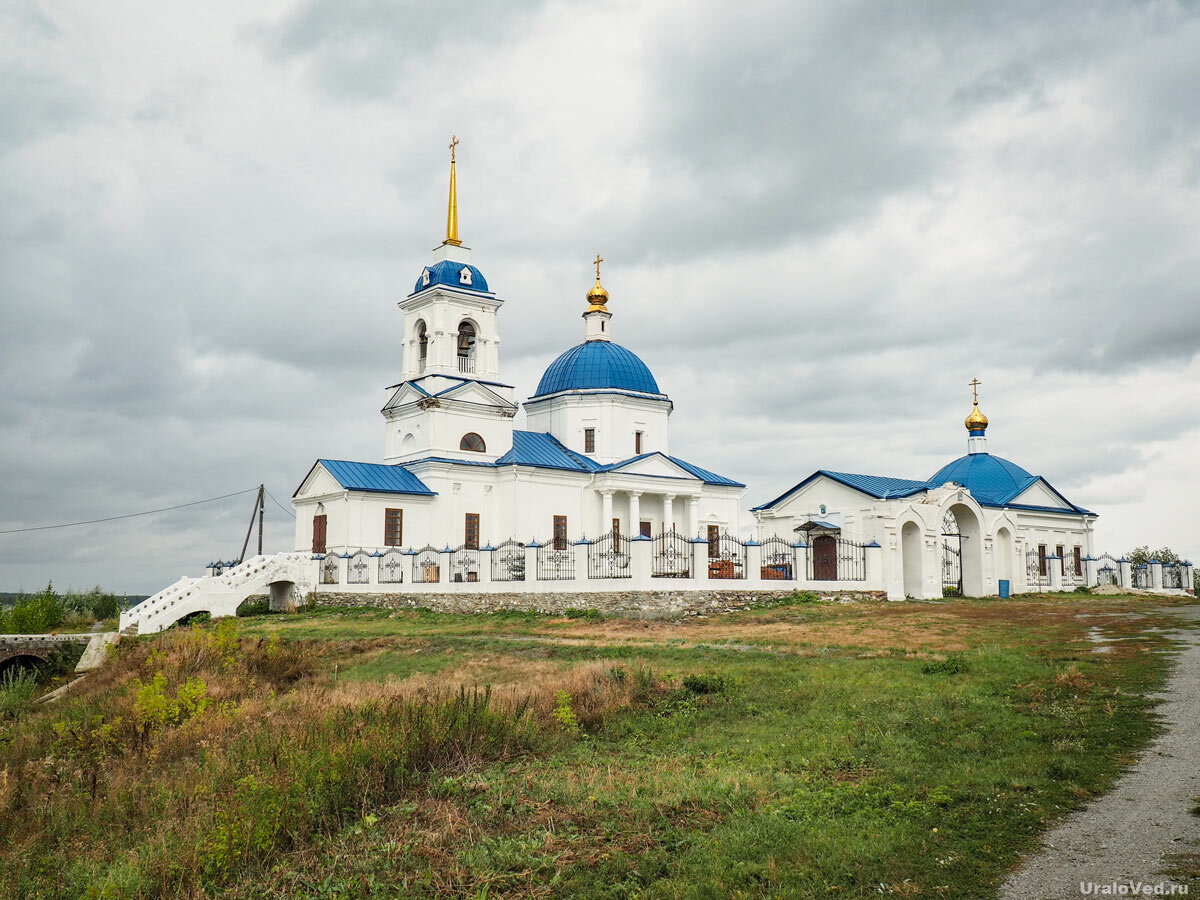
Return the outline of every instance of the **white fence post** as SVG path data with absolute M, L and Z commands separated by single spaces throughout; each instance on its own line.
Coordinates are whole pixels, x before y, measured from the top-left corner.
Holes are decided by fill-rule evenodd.
M 865 562 L 865 574 L 864 587 L 868 590 L 886 590 L 883 574 L 883 548 L 877 541 L 873 540 L 864 546 Z
M 1151 582 L 1151 589 L 1158 591 L 1163 590 L 1163 565 L 1161 561 L 1156 559 L 1152 559 L 1148 562 Z
M 1119 578 L 1120 586 L 1127 589 L 1133 587 L 1132 572 L 1132 565 L 1130 559 L 1123 557 L 1118 561 L 1119 571 Z
M 632 585 L 637 589 L 650 589 L 652 582 L 652 542 L 650 538 L 640 535 L 631 539 L 630 544 Z
M 756 539 L 752 538 L 744 544 L 746 555 L 746 568 L 745 579 L 748 583 L 752 582 L 755 587 L 762 587 L 762 546 Z
M 585 582 L 589 579 L 589 550 L 592 542 L 585 538 L 580 539 L 573 544 L 574 558 L 574 562 L 575 580 Z
M 1049 577 L 1049 590 L 1053 592 L 1062 591 L 1063 587 L 1062 582 L 1062 557 L 1052 554 L 1046 557 L 1048 575 Z
M 691 540 L 692 552 L 692 566 L 693 578 L 699 581 L 708 581 L 709 575 L 708 540 L 698 537 Z
M 543 545 L 534 539 L 525 545 L 525 581 L 529 582 L 538 580 L 537 550 Z
M 479 567 L 479 584 L 490 584 L 492 581 L 492 559 L 494 548 L 489 543 L 478 551 Z
M 1084 565 L 1085 585 L 1090 588 L 1098 586 L 1098 571 L 1097 560 L 1093 557 L 1089 555 L 1083 558 Z

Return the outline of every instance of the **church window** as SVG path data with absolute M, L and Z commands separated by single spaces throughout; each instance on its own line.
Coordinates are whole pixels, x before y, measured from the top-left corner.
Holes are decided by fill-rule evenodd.
M 1059 558 L 1060 574 L 1065 575 L 1066 573 L 1066 564 L 1063 545 L 1056 545 L 1056 554 Z
M 326 553 L 327 516 L 323 513 L 314 516 L 313 523 L 313 532 L 312 553 Z
M 1045 544 L 1038 544 L 1039 577 L 1047 577 L 1047 548 Z
M 428 336 L 426 326 L 423 320 L 419 320 L 416 325 L 415 330 L 418 346 L 418 356 L 421 370 L 424 370 L 428 355 Z
M 1083 567 L 1081 547 L 1075 545 L 1073 554 L 1074 560 L 1075 575 L 1080 577 L 1083 573 Z
M 476 336 L 476 329 L 470 322 L 464 321 L 459 326 L 456 345 L 457 349 L 458 371 L 462 373 L 470 374 L 474 372 Z
M 480 523 L 480 514 L 472 513 L 465 514 L 465 523 L 464 546 L 467 549 L 478 549 L 479 545 Z
M 635 434 L 635 455 L 640 455 L 643 451 L 643 432 L 638 430 Z
M 606 323 L 602 320 L 600 324 L 601 328 L 602 333 L 606 330 L 605 327 Z
M 425 268 L 422 273 L 422 286 L 428 286 L 431 281 L 431 273 L 429 269 Z
M 584 428 L 584 451 L 587 453 L 595 453 L 595 428 Z
M 718 525 L 707 525 L 707 532 L 708 555 L 711 560 L 720 557 L 720 530 Z
M 483 438 L 477 433 L 472 432 L 464 435 L 460 441 L 460 450 L 483 453 L 486 452 L 486 446 Z
M 620 537 L 621 531 L 620 519 L 617 517 L 612 518 L 612 533 L 614 537 Z
M 384 546 L 398 547 L 402 545 L 403 532 L 403 512 L 399 509 L 387 508 L 385 512 L 385 523 Z
M 459 275 L 460 277 L 460 284 L 467 285 L 472 285 L 472 274 L 469 267 L 463 267 L 460 271 Z
M 640 522 L 640 535 L 647 538 L 652 537 L 652 522 L 650 521 L 644 520 Z
M 553 545 L 555 550 L 566 550 L 568 547 L 567 524 L 567 516 L 555 515 L 553 518 Z

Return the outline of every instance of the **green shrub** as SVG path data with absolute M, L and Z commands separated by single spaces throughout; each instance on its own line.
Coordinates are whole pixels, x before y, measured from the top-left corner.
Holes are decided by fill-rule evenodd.
M 962 673 L 967 671 L 969 667 L 965 658 L 961 653 L 950 653 L 945 659 L 926 663 L 922 667 L 922 672 L 926 674 L 938 674 L 953 675 Z
M 726 692 L 729 684 L 723 675 L 712 673 L 686 675 L 682 680 L 682 684 L 685 690 L 697 695 L 708 694 L 721 694 Z
M 59 627 L 65 620 L 67 611 L 51 582 L 44 590 L 30 596 L 19 599 L 0 623 L 0 632 L 23 634 L 37 634 L 49 632 Z
M 0 677 L 0 721 L 18 718 L 30 705 L 37 688 L 37 679 L 33 672 L 17 667 L 6 670 Z
M 566 617 L 572 619 L 601 619 L 602 615 L 597 609 L 593 608 L 584 609 L 570 608 L 565 611 Z
M 571 707 L 571 694 L 564 690 L 559 690 L 556 694 L 556 700 L 553 717 L 568 733 L 575 734 L 579 733 L 580 726 L 576 716 Z
M 1092 594 L 1092 589 L 1085 585 L 1078 585 L 1074 590 L 1075 593 L 1080 594 Z
M 237 609 L 236 614 L 237 617 L 246 617 L 270 614 L 270 604 L 269 599 L 265 598 L 249 600 L 244 601 Z

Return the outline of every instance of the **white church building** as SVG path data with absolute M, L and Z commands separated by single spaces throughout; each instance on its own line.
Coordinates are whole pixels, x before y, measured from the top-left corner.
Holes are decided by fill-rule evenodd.
M 446 236 L 400 305 L 404 368 L 382 408 L 383 448 L 378 461 L 317 459 L 296 489 L 294 550 L 210 566 L 210 577 L 185 577 L 122 614 L 121 627 L 155 632 L 196 611 L 228 616 L 249 596 L 269 590 L 273 604 L 285 609 L 297 596 L 456 608 L 456 598 L 544 609 L 602 606 L 621 612 L 695 612 L 803 590 L 868 594 L 889 599 L 985 596 L 1103 584 L 1180 592 L 1193 584 L 1191 564 L 1132 569 L 1128 560 L 1093 556 L 1094 513 L 1064 497 L 1048 480 L 988 451 L 987 419 L 976 404 L 965 422 L 968 452 L 924 480 L 817 470 L 780 496 L 742 513 L 746 485 L 671 454 L 672 402 L 641 357 L 613 340 L 613 316 L 596 257 L 596 282 L 584 299 L 582 340 L 549 363 L 532 396 L 523 401 L 526 429 L 514 428 L 519 401 L 502 376 L 499 315 L 504 305 L 459 239 L 454 149 L 452 153 Z
M 406 547 L 479 549 L 508 542 L 557 542 L 560 549 L 584 536 L 739 533 L 743 484 L 671 455 L 669 426 L 674 404 L 637 354 L 613 340 L 609 295 L 600 282 L 600 257 L 596 261 L 596 280 L 582 309 L 583 341 L 562 353 L 547 367 L 532 397 L 524 401 L 526 430 L 513 428 L 518 408 L 513 386 L 503 380 L 500 355 L 500 314 L 505 301 L 494 292 L 458 237 L 455 172 L 452 158 L 447 235 L 399 306 L 403 314 L 403 373 L 382 410 L 384 428 L 382 462 L 318 459 L 295 493 L 296 549 L 321 554 Z M 478 572 L 456 565 L 454 575 L 477 582 Z

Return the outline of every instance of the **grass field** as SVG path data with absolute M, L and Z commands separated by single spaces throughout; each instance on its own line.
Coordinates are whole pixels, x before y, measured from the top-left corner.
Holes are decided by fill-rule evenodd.
M 988 897 L 1049 822 L 1107 787 L 1155 731 L 1147 693 L 1161 685 L 1169 665 L 1168 621 L 1146 599 L 1065 595 L 1055 598 L 888 604 L 802 603 L 677 623 L 510 614 L 455 616 L 420 611 L 330 610 L 218 622 L 123 644 L 118 657 L 64 704 L 17 713 L 0 723 L 0 880 L 18 897 L 626 897 L 671 898 L 878 896 Z

